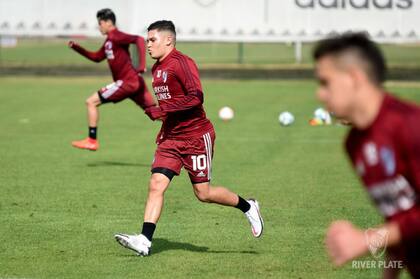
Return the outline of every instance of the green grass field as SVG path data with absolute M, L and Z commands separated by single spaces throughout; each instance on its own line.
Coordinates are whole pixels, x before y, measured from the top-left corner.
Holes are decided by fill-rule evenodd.
M 0 49 L 0 66 L 63 66 L 92 66 L 93 63 L 67 48 L 67 39 L 23 39 L 18 42 L 17 48 L 8 48 Z M 217 43 L 213 42 L 203 43 L 198 43 L 178 42 L 177 48 L 195 59 L 200 66 L 207 66 L 234 65 L 238 63 L 238 43 Z M 292 44 L 270 43 L 248 43 L 244 44 L 243 55 L 243 63 L 252 66 L 272 66 L 291 65 L 295 64 L 294 51 L 294 47 Z M 420 45 L 383 45 L 382 48 L 390 66 L 416 67 L 420 67 Z M 84 40 L 76 39 L 80 44 L 90 50 L 95 51 L 102 45 L 104 39 L 90 39 Z M 311 51 L 314 44 L 304 44 L 302 52 L 303 57 L 302 66 L 308 66 L 312 64 Z M 149 67 L 154 62 L 147 56 Z M 102 63 L 100 67 L 106 67 L 106 63 Z
M 257 240 L 252 238 L 247 221 L 237 209 L 199 203 L 195 198 L 185 172 L 175 179 L 167 193 L 164 212 L 156 231 L 152 257 L 140 258 L 117 244 L 112 235 L 118 232 L 134 233 L 140 230 L 151 162 L 155 148 L 154 139 L 160 124 L 151 122 L 131 101 L 101 107 L 99 134 L 101 149 L 96 152 L 77 150 L 70 146 L 70 141 L 85 137 L 87 132 L 84 99 L 99 87 L 109 82 L 106 77 L 82 78 L 1 77 L 0 101 L 0 278 L 279 278 L 379 278 L 380 269 L 353 269 L 350 264 L 342 268 L 332 267 L 322 246 L 326 228 L 333 219 L 348 219 L 364 229 L 380 224 L 381 220 L 352 171 L 342 150 L 342 139 L 348 129 L 342 126 L 310 127 L 308 121 L 318 104 L 314 98 L 315 83 L 308 81 L 228 81 L 204 80 L 205 104 L 209 118 L 214 122 L 217 134 L 213 172 L 214 184 L 222 184 L 245 197 L 255 197 L 260 201 L 266 225 L 264 237 Z M 402 97 L 420 103 L 420 83 L 391 83 L 388 87 Z M 225 104 L 235 108 L 236 116 L 232 122 L 225 123 L 217 119 L 217 110 Z M 288 110 L 295 114 L 296 122 L 291 127 L 281 127 L 277 120 L 278 112 Z

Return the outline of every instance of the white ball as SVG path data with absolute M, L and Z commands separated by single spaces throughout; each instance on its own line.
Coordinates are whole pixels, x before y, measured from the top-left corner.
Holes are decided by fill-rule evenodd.
M 279 117 L 279 121 L 281 125 L 286 126 L 291 125 L 294 121 L 294 117 L 290 112 L 286 111 L 281 113 L 280 113 Z
M 314 112 L 314 117 L 320 119 L 323 123 L 327 124 L 331 124 L 331 117 L 330 113 L 326 110 L 322 108 L 317 108 Z
M 234 115 L 234 112 L 232 108 L 225 106 L 220 109 L 218 114 L 220 119 L 227 121 L 233 119 Z

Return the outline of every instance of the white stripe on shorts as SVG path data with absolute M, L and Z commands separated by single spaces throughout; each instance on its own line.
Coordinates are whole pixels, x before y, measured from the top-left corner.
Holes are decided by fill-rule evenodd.
M 117 80 L 117 81 L 106 86 L 106 90 L 101 94 L 104 99 L 106 99 L 113 95 L 121 86 L 123 83 L 123 81 L 121 80 Z
M 212 156 L 212 146 L 211 137 L 209 133 L 207 133 L 203 135 L 203 137 L 204 141 L 206 150 L 207 164 L 208 173 L 207 177 L 210 181 L 211 177 L 211 173 Z

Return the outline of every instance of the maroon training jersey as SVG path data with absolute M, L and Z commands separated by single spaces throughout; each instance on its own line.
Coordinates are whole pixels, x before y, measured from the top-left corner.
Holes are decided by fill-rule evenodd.
M 137 77 L 137 74 L 145 71 L 145 43 L 143 37 L 124 33 L 116 29 L 115 29 L 108 33 L 105 42 L 99 50 L 95 52 L 91 52 L 76 44 L 72 47 L 79 53 L 92 61 L 99 62 L 106 58 L 108 62 L 114 81 L 133 79 Z M 136 44 L 139 56 L 139 65 L 138 69 L 134 69 L 129 52 L 129 44 Z
M 204 134 L 214 129 L 211 123 L 207 118 L 203 106 L 203 94 L 197 66 L 191 58 L 174 49 L 163 61 L 156 62 L 152 68 L 152 74 L 153 78 L 152 83 L 155 94 L 161 108 L 166 114 L 160 134 L 161 138 L 186 139 L 193 137 L 200 137 Z
M 419 199 L 420 189 L 420 108 L 414 105 L 403 102 L 389 95 L 385 94 L 378 116 L 369 128 L 362 130 L 353 128 L 350 132 L 346 141 L 346 148 L 356 171 L 365 185 L 370 196 L 384 217 L 399 224 L 402 238 L 402 251 L 411 272 L 420 275 L 415 269 L 420 267 L 420 203 Z

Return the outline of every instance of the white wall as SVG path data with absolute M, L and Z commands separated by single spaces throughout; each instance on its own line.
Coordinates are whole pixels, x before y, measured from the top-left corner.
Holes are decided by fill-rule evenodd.
M 74 35 L 99 36 L 95 15 L 97 10 L 106 7 L 112 8 L 117 16 L 117 23 L 122 30 L 133 33 L 144 34 L 148 25 L 155 20 L 164 19 L 173 20 L 178 30 L 178 39 L 198 41 L 202 40 L 231 41 L 312 41 L 330 33 L 351 30 L 364 30 L 369 32 L 373 38 L 379 41 L 406 42 L 420 42 L 420 0 L 100 0 L 0 0 L 0 35 L 34 35 L 39 36 Z

